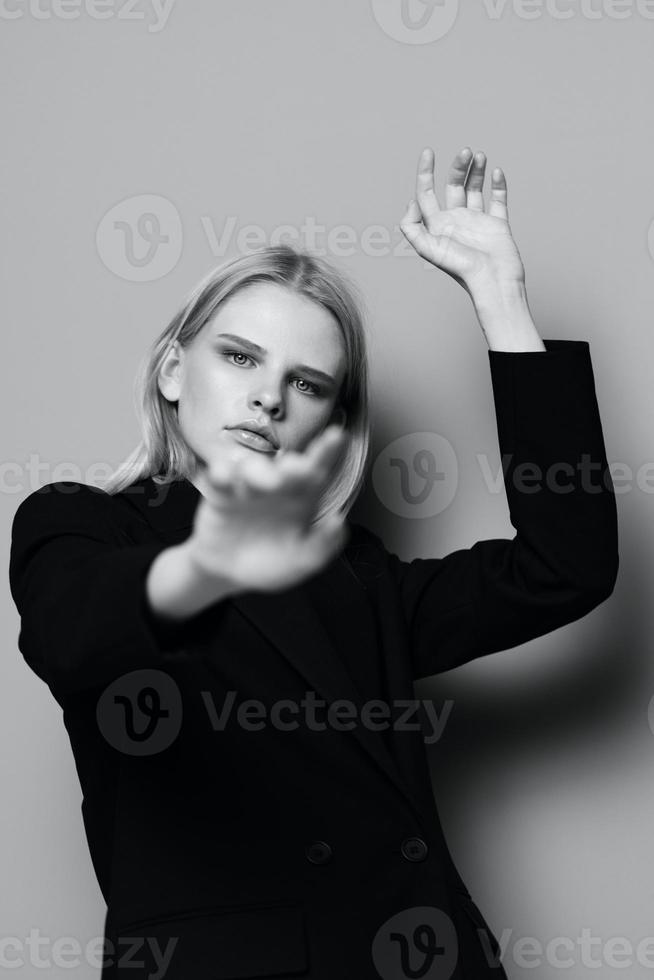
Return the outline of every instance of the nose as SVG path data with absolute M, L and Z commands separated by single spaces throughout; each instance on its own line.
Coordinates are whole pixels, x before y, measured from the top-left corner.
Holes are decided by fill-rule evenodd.
M 271 418 L 278 419 L 283 411 L 283 402 L 281 394 L 269 388 L 265 390 L 260 389 L 251 395 L 249 400 L 249 404 L 254 410 L 265 411 Z

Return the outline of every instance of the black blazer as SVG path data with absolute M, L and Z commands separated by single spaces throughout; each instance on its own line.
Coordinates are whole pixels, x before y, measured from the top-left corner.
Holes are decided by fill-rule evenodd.
M 63 711 L 83 792 L 82 811 L 93 865 L 107 906 L 105 980 L 122 975 L 134 980 L 161 971 L 167 980 L 302 976 L 316 980 L 363 980 L 398 976 L 466 980 L 506 975 L 490 961 L 498 945 L 451 860 L 434 802 L 423 736 L 406 704 L 415 703 L 412 682 L 524 642 L 581 618 L 612 594 L 618 566 L 616 510 L 597 404 L 588 342 L 548 340 L 544 352 L 488 352 L 513 539 L 487 539 L 441 558 L 401 561 L 367 528 L 349 521 L 350 539 L 328 568 L 300 586 L 273 594 L 249 592 L 213 605 L 179 625 L 164 626 L 147 606 L 144 584 L 150 563 L 161 550 L 188 537 L 200 492 L 185 478 L 159 488 L 150 477 L 115 495 L 71 480 L 48 484 L 24 499 L 14 516 L 9 582 L 21 619 L 19 649 L 29 665 L 48 685 Z M 362 722 L 365 703 L 381 695 L 391 705 L 395 727 Z M 324 710 L 312 714 L 301 703 L 312 696 L 329 704 L 346 699 L 330 725 Z M 233 702 L 230 716 L 220 725 L 222 708 Z

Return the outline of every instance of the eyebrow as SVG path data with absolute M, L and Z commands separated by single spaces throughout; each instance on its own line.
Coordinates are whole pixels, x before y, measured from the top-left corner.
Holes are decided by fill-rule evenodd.
M 216 335 L 217 338 L 223 338 L 242 345 L 258 355 L 265 355 L 267 352 L 264 348 L 255 343 L 237 335 L 226 333 L 221 333 Z M 296 370 L 309 374 L 322 381 L 335 387 L 337 383 L 335 378 L 324 372 L 306 365 L 297 365 Z

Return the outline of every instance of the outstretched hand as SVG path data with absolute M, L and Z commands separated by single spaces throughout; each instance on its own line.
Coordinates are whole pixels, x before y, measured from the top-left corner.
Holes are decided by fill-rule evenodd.
M 510 229 L 508 219 L 506 178 L 500 167 L 493 170 L 488 211 L 484 210 L 483 188 L 486 164 L 485 153 L 479 152 L 474 155 L 467 146 L 456 155 L 450 168 L 445 189 L 445 210 L 441 210 L 434 188 L 434 151 L 426 147 L 421 154 L 416 177 L 416 198 L 410 202 L 400 224 L 401 231 L 419 255 L 451 276 L 471 294 L 477 289 L 485 289 L 488 283 L 525 283 L 524 267 Z
M 204 461 L 197 475 L 201 494 L 187 546 L 195 566 L 208 578 L 230 581 L 236 589 L 273 592 L 294 586 L 324 568 L 344 546 L 350 533 L 342 511 L 316 519 L 323 491 L 328 486 L 334 466 L 345 446 L 345 430 L 333 424 L 328 426 L 302 451 L 283 451 L 274 456 L 243 449 L 227 455 L 223 450 L 212 460 Z

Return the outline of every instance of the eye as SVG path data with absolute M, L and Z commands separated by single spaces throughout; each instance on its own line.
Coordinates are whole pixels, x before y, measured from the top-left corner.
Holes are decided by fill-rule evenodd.
M 298 389 L 302 393 L 311 394 L 315 396 L 320 396 L 322 392 L 321 388 L 316 384 L 309 382 L 302 378 L 293 379 L 304 385 L 308 386 L 308 390 L 304 389 Z M 254 363 L 253 358 L 241 351 L 235 350 L 223 350 L 223 356 L 228 357 L 242 357 Z M 236 364 L 236 366 L 244 366 L 241 362 L 240 364 Z
M 305 385 L 308 385 L 311 393 L 317 395 L 321 393 L 318 387 L 312 383 L 308 382 L 305 379 L 299 378 L 295 379 Z
M 228 357 L 233 356 L 244 357 L 250 361 L 253 359 L 247 355 L 242 352 L 238 351 L 225 351 L 224 354 Z M 242 366 L 241 364 L 236 366 Z

